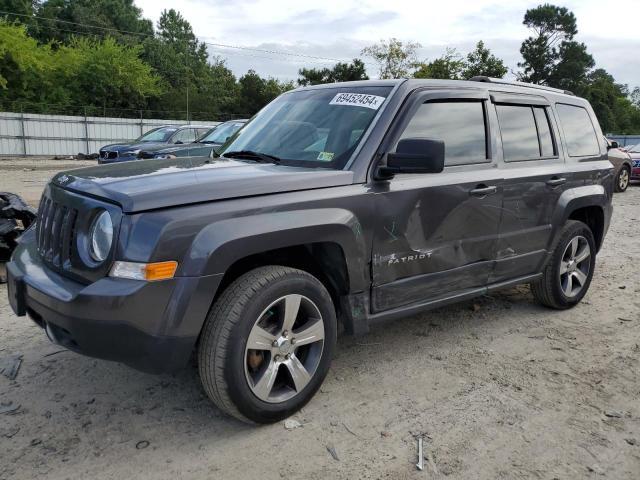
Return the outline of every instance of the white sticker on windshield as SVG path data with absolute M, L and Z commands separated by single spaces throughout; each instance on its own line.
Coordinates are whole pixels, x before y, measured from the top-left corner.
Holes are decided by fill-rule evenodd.
M 352 93 L 339 93 L 331 100 L 330 105 L 342 105 L 364 107 L 376 110 L 381 106 L 385 99 L 385 97 L 372 95 Z

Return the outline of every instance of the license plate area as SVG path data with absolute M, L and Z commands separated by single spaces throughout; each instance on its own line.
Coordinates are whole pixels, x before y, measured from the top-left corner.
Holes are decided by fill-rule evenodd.
M 13 274 L 9 265 L 7 265 L 7 282 L 9 302 L 12 309 L 17 316 L 24 316 L 26 313 L 25 288 L 25 284 L 22 278 Z

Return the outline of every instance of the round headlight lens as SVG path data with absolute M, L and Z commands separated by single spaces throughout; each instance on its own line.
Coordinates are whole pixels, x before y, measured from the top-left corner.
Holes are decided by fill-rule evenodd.
M 98 262 L 103 262 L 107 257 L 111 248 L 113 239 L 113 225 L 111 217 L 107 211 L 102 211 L 94 220 L 90 230 L 90 254 L 93 259 Z

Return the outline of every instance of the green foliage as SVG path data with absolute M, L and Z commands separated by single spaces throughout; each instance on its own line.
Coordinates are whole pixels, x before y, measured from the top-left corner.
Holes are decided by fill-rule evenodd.
M 564 7 L 547 4 L 528 10 L 525 14 L 523 22 L 534 34 L 526 39 L 523 43 L 520 50 L 524 61 L 517 65 L 523 69 L 519 76 L 520 80 L 533 83 L 555 86 L 559 88 L 575 87 L 585 79 L 588 72 L 595 64 L 593 58 L 586 50 L 586 46 L 573 40 L 578 31 L 576 19 L 573 13 Z
M 242 112 L 252 115 L 258 111 L 265 105 L 282 93 L 294 88 L 293 82 L 281 82 L 273 78 L 266 79 L 261 77 L 253 70 L 249 70 L 246 74 L 239 79 L 240 90 L 238 99 L 237 108 Z
M 453 80 L 460 79 L 465 65 L 464 61 L 459 53 L 454 49 L 448 48 L 444 55 L 430 62 L 424 62 L 416 65 L 417 69 L 413 75 L 414 78 L 433 79 L 449 79 Z
M 624 85 L 617 84 L 612 76 L 603 69 L 597 69 L 587 75 L 585 80 L 575 92 L 590 101 L 603 131 L 607 133 L 632 134 L 640 132 L 640 108 L 632 102 L 633 97 L 628 97 L 628 88 Z
M 465 79 L 469 79 L 475 76 L 486 76 L 496 78 L 501 78 L 508 73 L 508 69 L 504 64 L 503 60 L 492 54 L 490 50 L 486 48 L 483 41 L 479 41 L 476 45 L 475 49 L 467 55 L 465 64 L 461 76 Z
M 7 101 L 19 100 L 46 103 L 63 103 L 72 102 L 77 104 L 126 108 L 137 108 L 144 106 L 146 97 L 162 94 L 159 80 L 150 67 L 139 59 L 141 46 L 131 47 L 119 44 L 111 38 L 100 41 L 87 38 L 73 39 L 70 44 L 53 49 L 50 44 L 39 45 L 36 40 L 28 36 L 25 27 L 0 21 L 0 83 L 7 91 L 4 97 Z
M 35 15 L 52 21 L 28 21 L 29 32 L 42 43 L 56 42 L 61 43 L 68 43 L 77 35 L 88 35 L 100 37 L 111 36 L 117 39 L 121 43 L 138 44 L 145 36 L 154 34 L 151 20 L 142 18 L 142 11 L 133 4 L 133 0 L 49 0 L 42 2 L 36 2 Z M 99 26 L 98 28 L 83 25 Z M 121 33 L 116 30 L 122 31 L 127 33 Z
M 449 79 L 454 80 L 471 78 L 475 76 L 481 75 L 498 78 L 502 78 L 508 71 L 503 61 L 492 54 L 490 50 L 486 48 L 483 41 L 479 41 L 473 51 L 463 57 L 454 49 L 448 48 L 444 55 L 430 62 L 423 62 L 417 65 L 417 68 L 413 75 L 416 78 Z
M 395 38 L 392 38 L 387 41 L 382 40 L 378 43 L 363 49 L 361 54 L 371 58 L 379 65 L 379 77 L 382 79 L 389 79 L 406 78 L 410 76 L 410 72 L 417 64 L 416 49 L 421 48 L 421 44 L 416 42 L 403 42 Z
M 355 58 L 352 63 L 337 63 L 333 68 L 313 69 L 304 68 L 299 70 L 299 75 L 302 77 L 297 80 L 298 85 L 304 86 L 348 81 L 367 80 L 370 78 L 366 75 L 366 67 L 362 60 Z

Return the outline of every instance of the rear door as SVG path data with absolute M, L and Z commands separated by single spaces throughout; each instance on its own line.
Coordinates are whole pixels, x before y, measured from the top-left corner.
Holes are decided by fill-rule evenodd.
M 387 182 L 378 182 L 373 185 L 377 220 L 374 232 L 372 267 L 373 280 L 372 295 L 372 310 L 376 312 L 453 296 L 485 285 L 493 265 L 502 205 L 502 182 L 500 170 L 496 169 L 488 93 L 477 91 L 424 91 L 414 93 L 395 125 L 391 127 L 387 151 L 393 151 L 401 138 L 427 138 L 445 141 L 445 170 L 436 174 L 399 174 Z
M 500 151 L 503 161 L 499 164 L 504 176 L 503 212 L 498 242 L 495 268 L 490 278 L 490 284 L 539 272 L 545 257 L 552 232 L 552 216 L 556 205 L 569 180 L 564 161 L 559 153 L 558 131 L 549 102 L 542 96 L 493 93 L 490 98 L 498 120 Z

